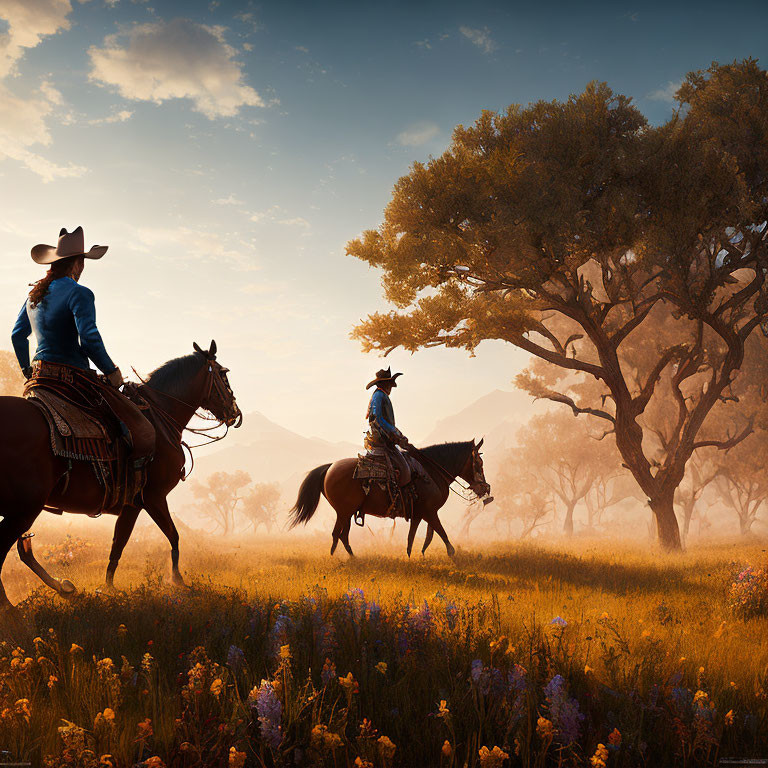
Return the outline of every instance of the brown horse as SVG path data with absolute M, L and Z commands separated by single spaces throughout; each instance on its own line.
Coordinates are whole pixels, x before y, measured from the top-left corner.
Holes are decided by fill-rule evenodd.
M 455 551 L 438 517 L 438 511 L 447 501 L 451 484 L 457 477 L 463 479 L 478 497 L 490 494 L 490 487 L 484 476 L 481 452 L 482 440 L 477 445 L 475 441 L 439 444 L 419 450 L 419 459 L 428 477 L 417 477 L 414 481 L 417 494 L 409 529 L 407 551 L 410 557 L 416 532 L 421 521 L 426 521 L 429 527 L 422 554 L 431 540 L 433 531 L 439 535 L 445 544 L 450 557 Z M 301 485 L 296 503 L 291 511 L 291 528 L 300 523 L 306 524 L 314 515 L 322 493 L 337 513 L 337 518 L 332 535 L 331 556 L 335 551 L 340 540 L 348 553 L 354 555 L 348 540 L 352 519 L 357 512 L 378 517 L 386 517 L 390 504 L 389 493 L 372 483 L 370 491 L 366 496 L 361 481 L 353 478 L 357 460 L 352 457 L 317 467 L 308 473 Z
M 185 459 L 182 443 L 182 432 L 197 411 L 202 408 L 226 426 L 240 426 L 242 417 L 227 379 L 227 370 L 216 361 L 216 344 L 212 341 L 208 352 L 194 344 L 194 353 L 169 361 L 155 370 L 137 389 L 150 407 L 146 414 L 156 428 L 156 447 L 143 493 L 143 506 L 127 505 L 118 511 L 113 541 L 106 577 L 107 586 L 112 587 L 114 574 L 141 509 L 145 509 L 170 542 L 174 584 L 184 585 L 179 568 L 178 533 L 170 515 L 166 497 L 182 478 Z M 17 541 L 20 558 L 47 584 L 65 597 L 75 591 L 71 582 L 52 579 L 34 558 L 29 538 L 24 536 L 45 507 L 95 516 L 102 512 L 104 492 L 89 462 L 75 461 L 70 463 L 52 453 L 48 424 L 39 409 L 29 401 L 18 397 L 0 397 L 0 421 L 4 431 L 0 452 L 0 570 L 12 545 Z M 0 580 L 0 610 L 11 605 Z

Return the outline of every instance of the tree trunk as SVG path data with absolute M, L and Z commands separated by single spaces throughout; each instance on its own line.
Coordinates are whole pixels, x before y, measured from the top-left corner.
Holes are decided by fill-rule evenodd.
M 574 532 L 573 517 L 574 509 L 576 504 L 568 504 L 566 507 L 566 511 L 563 528 L 564 533 L 568 537 L 572 537 Z
M 668 551 L 678 551 L 682 549 L 679 525 L 674 511 L 673 494 L 665 494 L 648 501 L 655 517 L 658 536 L 658 541 L 662 548 Z

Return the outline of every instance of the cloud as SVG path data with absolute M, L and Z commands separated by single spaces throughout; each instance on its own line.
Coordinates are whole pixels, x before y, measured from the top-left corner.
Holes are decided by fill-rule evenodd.
M 473 28 L 465 26 L 460 26 L 460 33 L 476 46 L 481 49 L 484 53 L 489 54 L 496 50 L 498 46 L 491 36 L 490 30 L 487 26 L 482 28 Z
M 90 79 L 95 82 L 116 87 L 119 93 L 127 99 L 150 101 L 159 104 L 169 99 L 184 98 L 192 100 L 195 110 L 211 119 L 236 115 L 243 106 L 264 106 L 263 100 L 255 90 L 244 83 L 241 65 L 233 58 L 236 52 L 224 39 L 224 28 L 204 26 L 187 19 L 179 18 L 171 21 L 136 25 L 125 33 L 107 36 L 101 48 L 94 46 L 89 49 L 91 64 Z
M 102 118 L 95 118 L 88 121 L 90 125 L 97 125 L 118 123 L 127 121 L 134 115 L 133 111 L 124 109 L 122 110 L 114 110 L 109 116 Z
M 652 100 L 661 101 L 671 103 L 675 103 L 675 94 L 682 84 L 682 80 L 676 81 L 669 81 L 666 86 L 653 91 L 648 94 L 648 98 Z
M 431 122 L 419 122 L 408 127 L 397 135 L 397 140 L 400 145 L 412 147 L 423 145 L 436 137 L 439 133 L 439 127 L 435 124 Z
M 72 9 L 70 0 L 1 0 L 0 5 L 0 19 L 7 21 L 8 29 L 0 38 L 0 78 L 13 72 L 17 63 L 27 49 L 36 47 L 44 37 L 55 34 L 60 30 L 70 28 L 68 16 Z

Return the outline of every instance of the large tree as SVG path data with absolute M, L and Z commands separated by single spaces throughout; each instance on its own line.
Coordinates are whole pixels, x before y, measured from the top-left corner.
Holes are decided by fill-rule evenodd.
M 680 108 L 667 123 L 652 128 L 626 96 L 616 95 L 605 84 L 592 84 L 565 102 L 540 102 L 524 108 L 513 105 L 504 114 L 484 112 L 472 127 L 456 127 L 451 148 L 425 165 L 418 163 L 397 183 L 382 226 L 349 243 L 348 252 L 382 270 L 385 294 L 398 310 L 370 315 L 353 332 L 366 349 L 418 348 L 440 345 L 473 349 L 484 339 L 503 339 L 567 372 L 593 378 L 603 390 L 600 399 L 580 402 L 560 390 L 540 393 L 569 406 L 575 414 L 590 414 L 603 420 L 655 516 L 660 544 L 670 550 L 682 546 L 673 500 L 693 451 L 705 445 L 728 448 L 749 432 L 702 438 L 700 432 L 713 406 L 726 397 L 741 364 L 746 340 L 765 317 L 768 303 L 764 288 L 768 203 L 768 78 L 753 60 L 689 74 L 678 93 Z M 661 457 L 648 455 L 642 418 L 665 371 L 677 415 L 666 433 Z M 630 375 L 622 359 L 622 347 L 632 335 L 645 334 L 650 316 L 680 331 L 674 344 L 659 338 L 652 365 Z

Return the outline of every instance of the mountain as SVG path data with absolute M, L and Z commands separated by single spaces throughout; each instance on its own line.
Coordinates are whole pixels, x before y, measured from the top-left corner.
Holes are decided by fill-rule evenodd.
M 500 461 L 505 452 L 513 446 L 517 430 L 533 416 L 547 411 L 547 404 L 541 401 L 534 402 L 528 394 L 519 390 L 507 391 L 497 389 L 482 397 L 456 413 L 440 420 L 429 434 L 420 444 L 425 445 L 439 442 L 456 441 L 485 438 L 483 449 L 486 464 L 491 468 Z

